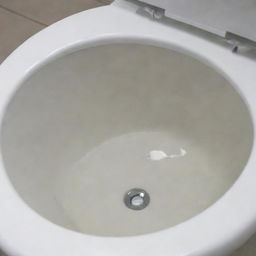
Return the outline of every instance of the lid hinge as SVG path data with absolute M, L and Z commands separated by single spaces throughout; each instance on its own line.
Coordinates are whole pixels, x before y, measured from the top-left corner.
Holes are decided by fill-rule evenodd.
M 231 50 L 233 53 L 237 53 L 238 51 L 238 49 L 241 44 L 236 40 L 230 39 L 225 40 L 227 41 L 227 43 L 231 45 Z
M 164 9 L 159 8 L 154 6 L 148 5 L 147 5 L 142 8 L 144 12 L 148 14 L 148 16 L 149 14 L 151 18 L 159 20 L 160 19 L 164 16 L 164 11 L 165 13 Z
M 240 47 L 244 47 L 252 49 L 256 49 L 256 44 L 255 42 L 251 40 L 240 36 L 229 32 L 226 32 L 225 38 L 227 42 L 231 45 L 231 49 L 233 53 L 237 53 Z

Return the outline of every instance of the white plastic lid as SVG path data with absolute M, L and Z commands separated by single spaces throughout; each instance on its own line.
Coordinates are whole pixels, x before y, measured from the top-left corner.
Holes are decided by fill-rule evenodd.
M 237 36 L 256 42 L 256 0 L 138 0 L 160 8 L 165 9 L 165 16 L 191 25 L 223 37 Z

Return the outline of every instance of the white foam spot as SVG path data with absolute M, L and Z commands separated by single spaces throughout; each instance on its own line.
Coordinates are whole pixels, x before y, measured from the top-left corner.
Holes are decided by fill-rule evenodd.
M 185 156 L 187 153 L 185 149 L 181 148 L 179 153 L 177 154 L 171 154 L 169 155 L 164 152 L 165 151 L 159 150 L 153 150 L 149 152 L 149 159 L 153 161 L 157 161 L 169 158 L 169 159 L 181 157 Z

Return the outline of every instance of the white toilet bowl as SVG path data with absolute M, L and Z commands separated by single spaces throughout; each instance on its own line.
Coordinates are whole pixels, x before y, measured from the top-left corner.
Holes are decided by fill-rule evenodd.
M 7 255 L 46 256 L 104 256 L 145 256 L 175 256 L 228 255 L 241 246 L 256 230 L 256 206 L 255 202 L 256 186 L 256 155 L 253 132 L 256 119 L 256 108 L 255 104 L 256 58 L 233 53 L 225 42 L 209 34 L 164 18 L 157 21 L 151 19 L 141 12 L 142 4 L 116 0 L 112 5 L 95 9 L 73 15 L 45 29 L 28 40 L 9 56 L 0 67 L 0 146 L 1 150 L 0 173 L 0 247 Z M 145 190 L 148 201 L 138 211 L 136 204 L 141 205 L 137 200 L 129 209 L 124 198 L 135 188 Z M 141 196 L 138 200 L 147 199 Z

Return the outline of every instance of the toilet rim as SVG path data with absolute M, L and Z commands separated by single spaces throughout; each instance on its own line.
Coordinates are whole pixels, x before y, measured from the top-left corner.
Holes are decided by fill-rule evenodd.
M 145 254 L 149 256 L 158 255 L 209 255 L 213 252 L 227 253 L 239 246 L 256 230 L 256 206 L 253 202 L 256 191 L 256 181 L 254 171 L 256 164 L 256 148 L 254 142 L 251 154 L 243 173 L 236 182 L 223 197 L 205 211 L 181 224 L 155 233 L 131 237 L 99 237 L 78 233 L 58 226 L 40 216 L 24 203 L 12 186 L 5 171 L 2 159 L 0 161 L 0 186 L 5 193 L 0 193 L 0 202 L 2 210 L 0 212 L 0 247 L 10 255 L 57 255 L 61 252 L 62 256 L 95 255 L 120 255 L 124 256 Z M 21 83 L 38 67 L 57 57 L 72 51 L 101 44 L 118 43 L 128 42 L 133 43 L 149 44 L 184 52 L 202 61 L 218 70 L 234 85 L 244 99 L 249 109 L 254 127 L 256 122 L 256 106 L 252 103 L 255 101 L 256 91 L 254 84 L 256 80 L 256 61 L 247 57 L 234 54 L 224 46 L 184 30 L 156 22 L 135 13 L 137 7 L 129 4 L 129 8 L 125 9 L 115 4 L 110 6 L 94 9 L 71 16 L 43 30 L 31 38 L 18 48 L 0 67 L 0 80 L 6 83 L 0 87 L 0 121 L 2 121 L 6 105 Z M 91 24 L 86 30 L 84 24 Z

